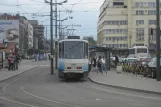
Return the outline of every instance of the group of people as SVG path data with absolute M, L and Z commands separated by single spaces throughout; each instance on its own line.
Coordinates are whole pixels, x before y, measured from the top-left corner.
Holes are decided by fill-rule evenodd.
M 107 73 L 106 62 L 104 57 L 99 56 L 98 59 L 96 55 L 94 55 L 94 56 L 91 60 L 91 65 L 94 67 L 92 67 L 95 72 L 96 70 L 98 74 L 99 71 L 102 75 L 104 71 L 107 75 Z M 98 69 L 97 70 L 97 68 L 98 68 Z
M 16 56 L 12 56 L 14 55 L 8 57 L 8 68 L 9 72 L 10 70 L 14 71 L 18 69 L 18 65 L 19 65 L 21 60 L 20 57 Z

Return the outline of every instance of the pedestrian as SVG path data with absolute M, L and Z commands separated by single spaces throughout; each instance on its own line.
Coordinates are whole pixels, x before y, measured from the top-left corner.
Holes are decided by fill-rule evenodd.
M 16 68 L 16 58 L 17 57 L 13 56 L 13 69 L 15 72 Z
M 17 55 L 15 58 L 16 62 L 15 60 L 15 66 L 18 71 L 18 67 L 19 59 Z
M 11 57 L 9 55 L 8 60 L 8 69 L 10 72 L 11 66 Z
M 119 60 L 118 56 L 116 55 L 115 54 L 115 59 L 114 64 L 115 62 L 115 67 L 117 67 Z
M 10 67 L 12 70 L 13 72 L 14 68 L 14 58 L 13 55 L 10 59 Z
M 102 63 L 102 60 L 101 62 L 102 57 L 100 55 L 97 62 L 97 65 L 98 69 L 97 74 L 98 72 L 99 71 L 102 75 L 102 65 L 101 67 Z
M 103 56 L 101 60 L 102 64 L 101 62 L 102 72 L 105 72 L 107 74 L 106 64 L 104 56 Z
M 96 68 L 96 58 L 97 60 L 96 54 L 95 54 L 92 60 L 94 61 L 92 61 L 93 63 L 93 69 L 95 72 Z

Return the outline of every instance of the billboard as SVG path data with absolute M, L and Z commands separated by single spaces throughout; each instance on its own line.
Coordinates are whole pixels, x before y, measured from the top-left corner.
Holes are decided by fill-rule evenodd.
M 19 20 L 0 20 L 0 43 L 7 42 L 14 42 L 19 43 Z

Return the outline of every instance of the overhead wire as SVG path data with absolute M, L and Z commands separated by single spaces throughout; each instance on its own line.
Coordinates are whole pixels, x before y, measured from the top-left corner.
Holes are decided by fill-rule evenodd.
M 41 2 L 36 0 L 29 0 L 31 1 L 39 3 L 43 3 L 45 2 Z
M 46 4 L 44 7 L 34 14 L 35 15 L 36 15 L 48 6 Z
M 19 6 L 17 7 L 23 11 L 23 12 L 28 13 L 26 11 Z

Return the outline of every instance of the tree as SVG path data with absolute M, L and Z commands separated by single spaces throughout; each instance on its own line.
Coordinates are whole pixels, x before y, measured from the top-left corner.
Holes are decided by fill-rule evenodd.
M 85 40 L 88 40 L 89 43 L 92 43 L 92 45 L 96 45 L 96 40 L 94 40 L 93 36 L 87 36 L 82 38 Z

